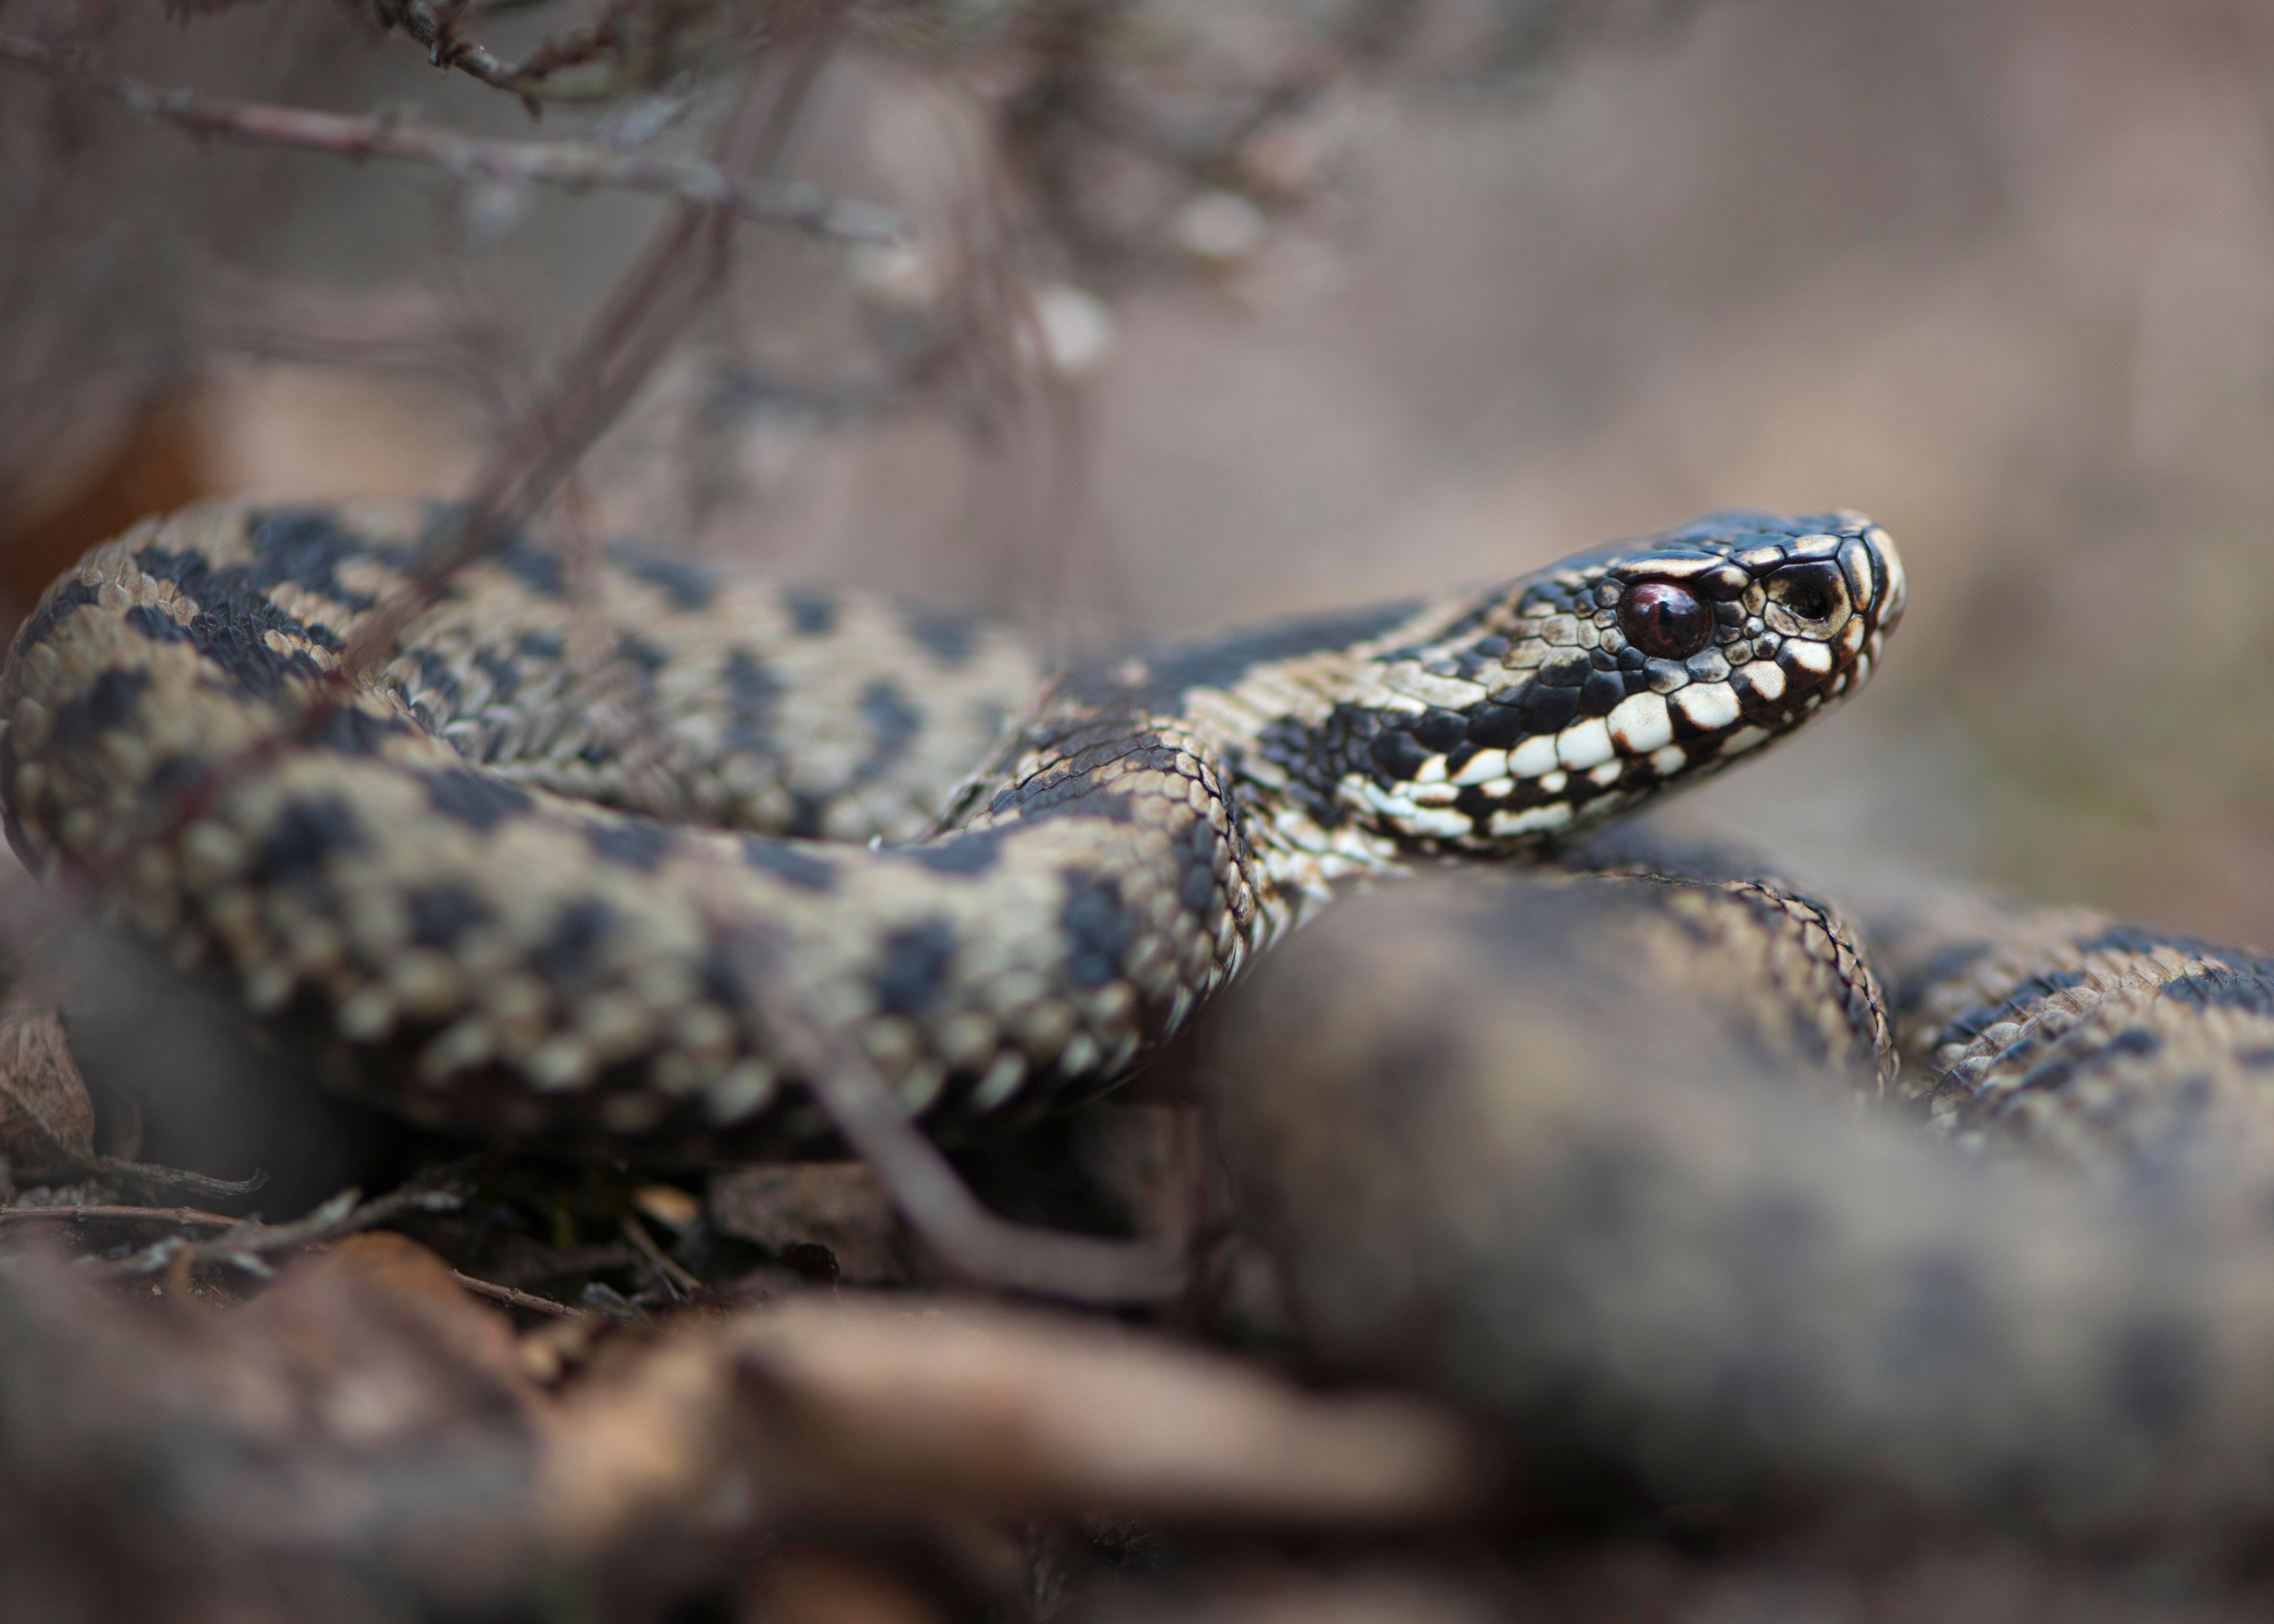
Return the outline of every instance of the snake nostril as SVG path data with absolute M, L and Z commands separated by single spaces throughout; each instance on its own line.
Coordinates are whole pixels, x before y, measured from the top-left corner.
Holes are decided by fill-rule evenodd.
M 1765 617 L 1772 629 L 1783 635 L 1825 638 L 1837 634 L 1851 617 L 1848 587 L 1839 565 L 1827 560 L 1807 560 L 1780 569 L 1767 579 Z
M 1794 614 L 1804 619 L 1819 620 L 1828 617 L 1831 608 L 1829 597 L 1819 584 L 1810 583 L 1796 586 L 1786 599 L 1787 605 Z
M 1706 605 L 1683 586 L 1664 582 L 1648 582 L 1634 586 L 1626 593 L 1620 608 L 1620 625 L 1629 641 L 1648 657 L 1683 660 L 1705 647 L 1713 624 L 1713 616 Z

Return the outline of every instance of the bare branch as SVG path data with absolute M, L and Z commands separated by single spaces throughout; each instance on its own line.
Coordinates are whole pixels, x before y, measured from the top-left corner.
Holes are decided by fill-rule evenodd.
M 496 545 L 544 504 L 725 276 L 735 215 L 720 203 L 683 205 L 657 233 L 641 259 L 623 277 L 564 368 L 561 385 L 533 407 L 490 460 L 466 504 L 466 517 L 425 558 L 416 576 L 366 620 L 343 657 L 330 703 L 338 704 L 357 678 L 391 651 L 396 639 L 458 569 Z M 719 146 L 717 168 L 722 175 L 771 175 L 841 29 L 835 6 L 830 6 L 784 43 L 773 68 L 754 71 Z M 328 718 L 326 705 L 312 706 L 304 726 L 312 731 Z
M 361 159 L 380 158 L 424 164 L 464 182 L 553 185 L 577 191 L 600 188 L 643 192 L 732 213 L 741 218 L 843 240 L 890 243 L 905 234 L 899 218 L 877 206 L 832 197 L 809 184 L 749 183 L 714 163 L 644 156 L 584 141 L 475 138 L 440 125 L 378 115 L 355 116 L 281 105 L 210 100 L 109 72 L 42 41 L 0 34 L 0 62 L 23 66 L 94 90 L 143 117 L 162 120 L 203 135 Z
M 425 49 L 433 65 L 460 72 L 519 97 L 534 115 L 541 100 L 590 102 L 607 99 L 628 87 L 622 79 L 643 65 L 625 60 L 633 41 L 621 26 L 628 13 L 650 8 L 638 0 L 614 0 L 593 22 L 546 40 L 517 62 L 508 63 L 459 30 L 460 19 L 469 8 L 468 0 L 368 0 L 371 17 L 382 30 L 403 33 Z M 634 30 L 648 48 L 643 56 L 710 10 L 699 4 L 677 9 L 677 14 L 644 19 L 651 26 Z M 576 74 L 570 71 L 613 62 L 614 69 Z
M 354 1188 L 342 1192 L 302 1217 L 284 1223 L 267 1224 L 255 1218 L 239 1221 L 225 1232 L 208 1240 L 191 1242 L 170 1237 L 132 1256 L 105 1266 L 100 1272 L 109 1277 L 144 1275 L 171 1266 L 182 1267 L 219 1263 L 260 1277 L 272 1272 L 264 1259 L 267 1255 L 332 1240 L 373 1227 L 407 1213 L 455 1210 L 464 1203 L 463 1192 L 452 1188 L 410 1184 L 366 1203 Z
M 463 9 L 463 0 L 440 10 L 422 0 L 373 0 L 370 9 L 373 19 L 382 29 L 402 31 L 427 50 L 430 62 L 437 67 L 458 71 L 491 86 L 527 95 L 514 81 L 517 73 L 476 41 L 459 36 L 456 31 L 456 13 Z

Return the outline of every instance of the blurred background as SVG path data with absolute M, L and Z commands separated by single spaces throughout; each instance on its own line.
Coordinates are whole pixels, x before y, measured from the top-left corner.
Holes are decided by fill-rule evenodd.
M 896 210 L 914 226 L 903 243 L 861 245 L 745 227 L 733 264 L 588 459 L 565 501 L 573 519 L 810 579 L 863 581 L 1017 616 L 1063 653 L 1504 574 L 1721 505 L 1864 508 L 1891 529 L 1910 566 L 1910 615 L 1875 687 L 1834 724 L 1691 801 L 1683 820 L 1769 847 L 1838 894 L 1867 896 L 1921 870 L 2097 903 L 2169 925 L 2274 944 L 2274 7 L 2238 0 L 1699 0 L 1694 4 L 1250 3 L 878 5 L 851 10 L 783 151 L 779 173 Z M 0 588 L 18 613 L 77 551 L 147 510 L 203 494 L 461 490 L 547 385 L 673 203 L 463 179 L 432 168 L 190 138 L 82 85 L 0 61 Z M 455 8 L 503 56 L 584 18 L 687 16 L 597 103 L 546 95 L 542 117 L 373 25 L 389 8 L 185 1 L 170 11 L 0 3 L 0 34 L 53 41 L 150 83 L 234 98 L 666 154 L 705 152 L 719 117 L 719 77 L 780 6 L 487 4 Z

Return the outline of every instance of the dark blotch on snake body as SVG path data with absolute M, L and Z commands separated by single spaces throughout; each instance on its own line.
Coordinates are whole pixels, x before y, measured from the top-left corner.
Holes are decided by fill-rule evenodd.
M 377 753 L 386 740 L 413 731 L 412 725 L 390 716 L 378 716 L 351 703 L 332 710 L 308 734 L 311 742 L 320 748 L 351 756 L 367 756 Z
M 890 932 L 884 939 L 878 964 L 870 979 L 883 1012 L 914 1019 L 925 1015 L 936 1006 L 945 991 L 958 940 L 953 927 L 945 920 L 930 920 Z
M 782 601 L 797 632 L 804 635 L 816 636 L 826 635 L 835 628 L 839 605 L 832 597 L 809 590 L 791 588 L 782 591 Z
M 615 913 L 602 898 L 583 897 L 562 906 L 547 936 L 531 949 L 527 958 L 532 969 L 557 989 L 572 985 L 588 975 L 615 921 Z
M 2082 953 L 2151 953 L 2162 946 L 2194 955 L 2210 947 L 2202 939 L 2127 924 L 2116 924 L 2093 936 L 2076 940 L 2075 948 Z
M 1182 836 L 1184 853 L 1178 895 L 1186 909 L 1200 918 L 1204 924 L 1212 921 L 1219 898 L 1216 867 L 1217 838 L 1212 825 L 1205 819 L 1195 819 Z
M 1066 974 L 1073 985 L 1088 991 L 1103 986 L 1118 977 L 1123 960 L 1141 933 L 1141 922 L 1125 906 L 1119 883 L 1114 879 L 1075 872 L 1067 875 L 1068 890 L 1058 922 L 1067 942 Z
M 567 573 L 563 560 L 553 553 L 536 544 L 523 533 L 516 530 L 487 556 L 540 597 L 558 599 L 568 595 Z
M 327 794 L 290 801 L 279 812 L 259 852 L 258 865 L 270 877 L 288 883 L 317 878 L 325 860 L 335 853 L 356 849 L 365 844 L 365 831 L 352 809 L 341 797 Z
M 602 861 L 643 872 L 653 872 L 678 843 L 670 828 L 651 820 L 636 820 L 616 825 L 595 824 L 587 831 L 587 839 L 595 856 Z
M 825 792 L 794 789 L 790 792 L 791 812 L 780 832 L 793 838 L 812 840 L 824 838 L 826 816 L 832 797 Z
M 527 631 L 519 635 L 516 646 L 523 657 L 533 660 L 551 662 L 561 659 L 565 652 L 565 643 L 561 636 L 554 633 L 538 631 Z
M 267 598 L 253 572 L 239 566 L 215 571 L 200 554 L 148 546 L 133 554 L 136 564 L 153 577 L 171 582 L 200 609 L 184 629 L 199 653 L 221 668 L 241 691 L 259 698 L 273 695 L 289 677 L 320 677 L 323 668 L 306 652 L 279 653 L 268 642 L 271 632 L 335 652 L 343 646 L 337 635 L 320 625 L 308 625 L 284 613 Z
M 519 690 L 522 679 L 520 669 L 513 661 L 494 650 L 486 649 L 474 651 L 471 662 L 490 680 L 492 687 L 487 703 L 499 706 L 509 702 Z
M 74 575 L 59 587 L 26 624 L 19 636 L 20 645 L 27 649 L 45 640 L 61 622 L 80 608 L 96 603 L 99 595 L 97 587 Z
M 878 677 L 863 688 L 859 708 L 872 733 L 873 745 L 859 772 L 864 779 L 885 771 L 904 756 L 922 726 L 922 715 L 911 704 L 896 682 L 887 677 Z
M 1000 792 L 989 805 L 990 813 L 998 815 L 1013 811 L 1028 819 L 1052 813 L 1075 811 L 1123 824 L 1132 822 L 1135 814 L 1126 792 L 1102 789 L 1077 773 L 1053 771 Z
M 625 633 L 618 639 L 617 657 L 642 673 L 644 679 L 650 679 L 669 663 L 670 657 L 667 650 L 631 633 Z
M 1379 728 L 1372 713 L 1340 704 L 1318 731 L 1314 750 L 1309 727 L 1294 717 L 1276 717 L 1261 727 L 1253 744 L 1253 755 L 1277 768 L 1285 779 L 1281 792 L 1289 801 L 1324 829 L 1337 829 L 1347 822 L 1351 812 L 1336 799 L 1334 786 L 1345 771 L 1364 770 L 1365 745 Z
M 150 605 L 136 605 L 126 612 L 124 621 L 130 628 L 154 643 L 186 643 L 190 635 L 183 626 L 171 616 Z
M 2013 1016 L 2014 1011 L 2011 1004 L 2002 1000 L 1976 1006 L 1960 1014 L 1939 1029 L 1937 1037 L 1943 1043 L 1971 1041 L 1992 1026 Z
M 443 883 L 417 887 L 407 896 L 412 942 L 418 946 L 434 949 L 449 949 L 464 930 L 488 921 L 493 916 L 488 905 L 471 890 L 460 885 Z
M 2087 973 L 2081 969 L 2066 969 L 2033 975 L 2014 985 L 2009 996 L 2009 1002 L 2017 1003 L 2051 996 L 2082 984 L 2087 980 Z
M 975 645 L 974 629 L 970 622 L 954 614 L 909 608 L 902 611 L 903 622 L 912 640 L 951 667 L 960 665 L 969 658 Z
M 2158 996 L 2196 1010 L 2225 1009 L 2274 1017 L 2274 981 L 2263 974 L 2211 969 L 2167 981 L 2158 989 Z
M 2123 1031 L 2109 1040 L 2099 1053 L 2106 1056 L 2135 1058 L 2144 1058 L 2158 1052 L 2164 1046 L 2164 1039 L 2154 1031 L 2142 1027 L 2133 1027 Z
M 819 895 L 833 890 L 837 881 L 836 870 L 829 862 L 794 843 L 757 835 L 746 835 L 742 841 L 742 853 L 748 862 L 791 884 Z
M 712 571 L 689 560 L 625 546 L 610 549 L 614 560 L 630 574 L 665 592 L 675 608 L 685 613 L 698 613 L 710 607 L 717 594 L 718 578 Z
M 512 785 L 468 770 L 448 769 L 425 775 L 425 780 L 432 804 L 438 812 L 485 834 L 506 819 L 530 812 L 534 803 L 530 794 Z
M 992 828 L 953 833 L 911 850 L 907 854 L 914 861 L 932 872 L 966 876 L 981 876 L 992 870 L 999 861 L 1005 829 Z
M 153 678 L 147 671 L 115 669 L 104 672 L 83 692 L 56 709 L 53 723 L 53 737 L 57 743 L 74 750 L 86 750 L 100 734 L 127 723 Z
M 424 690 L 433 693 L 439 698 L 449 715 L 457 715 L 463 703 L 463 689 L 447 662 L 436 650 L 423 649 L 417 651 L 416 661 L 418 667 L 418 681 Z M 431 725 L 433 718 L 421 718 Z
M 773 711 L 784 688 L 781 681 L 749 650 L 738 648 L 729 651 L 721 672 L 727 703 L 727 742 L 730 748 L 758 752 L 771 748 Z
M 350 560 L 379 557 L 392 565 L 399 561 L 399 552 L 377 548 L 369 538 L 343 526 L 335 512 L 325 508 L 283 508 L 250 512 L 247 516 L 246 536 L 258 559 L 250 574 L 254 583 L 265 588 L 286 583 L 321 595 L 358 613 L 372 608 L 377 600 L 372 594 L 347 588 L 337 579 L 339 565 Z

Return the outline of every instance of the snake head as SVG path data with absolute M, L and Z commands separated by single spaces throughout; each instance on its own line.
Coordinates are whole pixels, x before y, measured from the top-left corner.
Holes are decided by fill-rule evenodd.
M 1681 529 L 1574 556 L 1475 600 L 1439 631 L 1370 653 L 1357 703 L 1341 716 L 1348 763 L 1337 798 L 1397 842 L 1429 849 L 1510 853 L 1545 844 L 1708 775 L 1789 733 L 1862 686 L 1876 665 L 1905 602 L 1902 567 L 1889 537 L 1861 515 L 1843 511 L 1789 519 L 1743 509 L 1713 515 Z

